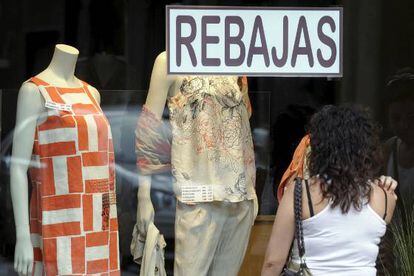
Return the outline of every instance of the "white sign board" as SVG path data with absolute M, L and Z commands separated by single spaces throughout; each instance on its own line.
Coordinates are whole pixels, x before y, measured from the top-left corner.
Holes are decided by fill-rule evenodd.
M 273 76 L 342 77 L 342 7 L 318 8 L 237 7 L 166 6 L 166 13 L 167 18 L 166 35 L 169 74 L 237 75 L 260 76 Z

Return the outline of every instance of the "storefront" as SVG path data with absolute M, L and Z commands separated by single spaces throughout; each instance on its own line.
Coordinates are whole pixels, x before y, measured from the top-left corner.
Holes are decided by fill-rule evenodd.
M 110 248 L 103 258 L 109 260 L 100 264 L 95 251 L 91 252 L 91 270 L 70 264 L 73 274 L 77 268 L 80 274 L 89 274 L 103 266 L 108 266 L 108 271 L 121 271 L 123 275 L 138 275 L 140 267 L 133 260 L 130 247 L 139 206 L 137 198 L 138 189 L 146 179 L 138 174 L 135 135 L 137 121 L 144 108 L 157 56 L 166 50 L 166 5 L 224 6 L 306 8 L 342 8 L 341 74 L 334 76 L 271 76 L 273 74 L 247 75 L 248 95 L 251 106 L 250 129 L 254 147 L 255 173 L 255 190 L 258 200 L 258 215 L 253 226 L 245 257 L 239 275 L 259 275 L 278 204 L 276 194 L 278 185 L 292 158 L 293 152 L 306 131 L 306 127 L 312 115 L 326 104 L 339 105 L 345 103 L 358 104 L 369 108 L 382 128 L 381 141 L 389 144 L 396 139 L 404 144 L 404 152 L 401 156 L 400 180 L 409 198 L 413 196 L 414 164 L 412 152 L 413 96 L 395 100 L 386 87 L 390 80 L 414 73 L 414 22 L 412 17 L 414 5 L 411 1 L 378 1 L 372 0 L 350 1 L 192 1 L 104 0 L 22 1 L 3 1 L 0 5 L 0 98 L 1 139 L 0 196 L 0 275 L 15 275 L 13 267 L 16 238 L 11 186 L 16 180 L 9 169 L 16 160 L 13 156 L 13 135 L 33 135 L 20 140 L 33 143 L 35 133 L 23 129 L 15 128 L 18 96 L 24 82 L 40 73 L 50 64 L 57 44 L 69 45 L 80 51 L 74 60 L 75 76 L 99 91 L 101 107 L 106 118 L 94 119 L 96 137 L 103 135 L 98 126 L 112 129 L 112 136 L 107 133 L 105 138 L 95 138 L 97 152 L 107 154 L 105 162 L 100 159 L 89 162 L 85 156 L 70 165 L 70 158 L 64 161 L 67 171 L 53 173 L 51 177 L 56 183 L 65 178 L 68 183 L 78 174 L 74 173 L 77 162 L 83 174 L 91 173 L 91 187 L 99 186 L 93 177 L 100 173 L 106 174 L 109 195 L 100 198 L 99 209 L 108 224 L 99 230 L 108 230 L 106 242 L 101 245 Z M 174 265 L 175 216 L 177 201 L 173 185 L 174 171 L 163 168 L 151 175 L 151 199 L 155 214 L 154 223 L 165 239 L 165 266 L 167 275 L 173 275 Z M 84 232 L 88 224 L 93 228 L 96 221 L 81 210 L 62 213 L 54 223 L 68 223 L 61 216 L 78 217 Z M 86 96 L 79 100 L 81 104 L 88 104 L 97 109 L 94 89 L 89 88 Z M 389 150 L 384 158 L 384 174 L 395 172 Z M 55 132 L 45 138 L 57 142 L 63 142 L 68 133 Z M 90 201 L 90 209 L 94 210 L 94 194 L 90 193 L 79 197 L 80 204 Z M 72 241 L 71 246 L 64 243 L 48 245 L 55 249 L 60 246 L 63 251 L 75 248 L 76 241 Z M 38 213 L 60 211 L 56 200 Z M 171 108 L 164 107 L 161 118 L 169 126 Z M 103 161 L 107 167 L 107 171 L 91 172 L 87 167 L 99 167 Z M 50 147 L 42 158 L 62 157 L 62 154 L 48 155 L 55 150 Z M 27 196 L 32 197 L 37 192 L 29 182 Z M 44 79 L 38 78 L 33 85 L 48 86 Z M 66 112 L 63 104 L 53 107 L 60 112 Z M 65 192 L 53 190 L 49 196 L 58 196 Z M 94 138 L 87 135 L 89 148 Z M 77 132 L 74 139 L 82 139 L 81 132 Z M 117 220 L 116 232 L 111 230 L 115 223 L 115 216 Z M 54 97 L 48 89 L 43 95 Z M 43 190 L 41 197 L 48 196 L 47 190 Z M 78 242 L 87 244 L 86 236 Z M 52 239 L 61 232 L 50 233 Z M 218 132 L 205 134 L 214 137 Z M 51 161 L 56 168 L 59 161 Z

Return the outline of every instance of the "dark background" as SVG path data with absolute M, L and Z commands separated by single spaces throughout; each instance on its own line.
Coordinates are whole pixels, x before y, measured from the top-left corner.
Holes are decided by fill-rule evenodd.
M 22 82 L 46 68 L 51 59 L 55 44 L 62 43 L 76 47 L 80 52 L 76 75 L 100 90 L 102 94 L 102 105 L 108 113 L 119 110 L 130 117 L 122 120 L 110 116 L 112 128 L 118 132 L 115 150 L 117 161 L 133 171 L 134 164 L 133 141 L 133 128 L 139 108 L 145 100 L 154 58 L 165 49 L 165 4 L 207 5 L 294 6 L 344 6 L 343 51 L 343 79 L 309 78 L 248 78 L 254 114 L 251 121 L 257 153 L 258 173 L 257 191 L 261 204 L 260 214 L 274 214 L 276 209 L 274 193 L 275 185 L 288 164 L 293 150 L 304 132 L 304 127 L 310 115 L 322 105 L 349 102 L 361 104 L 370 107 L 376 118 L 384 127 L 383 138 L 391 136 L 387 124 L 386 104 L 383 99 L 386 78 L 400 68 L 414 65 L 414 1 L 407 0 L 397 1 L 362 0 L 334 1 L 229 1 L 101 0 L 69 0 L 63 1 L 41 0 L 0 0 L 0 86 L 3 90 L 1 105 L 1 118 L 2 160 L 10 153 L 10 133 L 13 129 L 17 92 Z M 137 268 L 133 265 L 127 252 L 135 216 L 137 182 L 120 177 L 117 184 L 119 205 L 118 210 L 121 223 L 121 245 L 124 273 L 130 270 L 131 275 L 136 275 Z M 0 274 L 10 273 L 10 265 L 13 259 L 14 241 L 14 226 L 8 183 L 7 164 L 2 161 L 0 193 Z M 162 206 L 174 206 L 172 196 L 161 196 Z M 168 240 L 170 254 L 167 258 L 167 266 L 171 271 L 172 233 Z

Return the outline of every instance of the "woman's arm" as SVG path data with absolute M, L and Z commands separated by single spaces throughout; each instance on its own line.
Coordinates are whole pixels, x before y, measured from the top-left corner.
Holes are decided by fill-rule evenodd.
M 261 276 L 271 276 L 280 275 L 288 257 L 292 242 L 294 238 L 295 221 L 294 220 L 294 183 L 290 183 L 286 189 L 285 193 L 280 203 L 273 226 L 272 232 L 266 253 L 264 263 Z

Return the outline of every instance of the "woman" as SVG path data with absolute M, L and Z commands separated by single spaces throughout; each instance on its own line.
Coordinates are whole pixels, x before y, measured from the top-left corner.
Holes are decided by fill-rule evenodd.
M 375 263 L 378 253 L 378 245 L 392 217 L 396 201 L 393 189 L 384 189 L 380 186 L 396 187 L 395 181 L 388 177 L 377 177 L 381 167 L 380 146 L 377 128 L 367 113 L 357 108 L 327 106 L 313 116 L 310 123 L 310 151 L 307 165 L 311 176 L 307 185 L 303 184 L 303 196 L 302 213 L 306 263 L 313 275 L 362 276 L 376 274 Z M 294 236 L 294 221 L 293 198 L 294 185 L 290 183 L 286 189 L 279 206 L 268 247 L 261 276 L 280 274 L 287 259 Z M 292 255 L 293 261 L 299 263 L 298 255 L 295 243 Z

